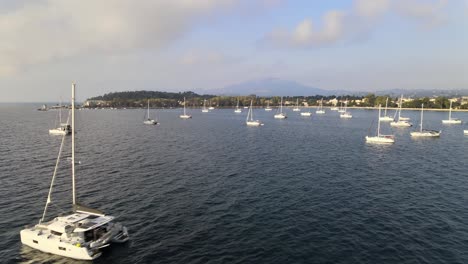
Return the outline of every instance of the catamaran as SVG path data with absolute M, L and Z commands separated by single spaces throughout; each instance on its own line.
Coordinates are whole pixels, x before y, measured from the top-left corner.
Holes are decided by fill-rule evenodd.
M 380 123 L 381 109 L 381 105 L 379 105 L 379 110 L 377 131 L 377 135 L 375 136 L 366 136 L 365 138 L 367 143 L 376 143 L 391 144 L 395 142 L 395 140 L 394 135 L 384 135 L 380 134 Z
M 462 120 L 457 118 L 452 118 L 452 114 L 451 116 L 452 110 L 452 102 L 450 99 L 449 119 L 447 120 L 442 120 L 442 123 L 445 124 L 462 124 Z
M 283 97 L 281 97 L 280 106 L 278 109 L 277 113 L 274 116 L 275 119 L 283 119 L 287 118 L 287 116 L 284 112 L 283 114 L 283 105 L 282 103 Z
M 414 131 L 409 134 L 414 137 L 440 137 L 441 131 L 423 129 L 423 108 L 424 104 L 422 104 L 421 107 L 421 115 L 420 126 L 420 130 L 418 131 Z
M 61 101 L 60 101 L 59 105 L 59 109 L 58 116 L 59 114 L 58 121 L 59 125 L 58 127 L 54 129 L 50 129 L 49 132 L 50 135 L 67 135 L 71 134 L 71 127 L 68 123 L 68 117 L 66 123 L 62 123 L 62 108 Z
M 186 111 L 186 101 L 184 96 L 183 114 L 179 116 L 182 119 L 188 119 L 192 118 L 192 116 L 187 114 Z
M 115 217 L 107 215 L 95 209 L 92 209 L 78 204 L 76 200 L 75 179 L 75 129 L 72 129 L 71 159 L 72 175 L 72 213 L 58 216 L 49 221 L 45 221 L 48 206 L 52 203 L 52 193 L 61 155 L 65 140 L 65 136 L 63 136 L 58 155 L 45 207 L 39 223 L 33 226 L 29 226 L 20 231 L 21 242 L 25 245 L 44 252 L 80 260 L 94 260 L 102 254 L 101 249 L 108 246 L 112 243 L 121 243 L 126 242 L 129 238 L 128 232 L 126 227 L 119 223 L 114 223 Z M 75 83 L 72 86 L 72 107 L 71 111 L 72 127 L 75 128 Z
M 403 101 L 403 96 L 402 94 L 400 100 L 399 104 L 399 108 L 396 113 L 398 116 L 398 118 L 390 123 L 391 126 L 396 127 L 411 127 L 412 125 L 413 124 L 408 121 L 409 118 L 405 118 L 401 117 L 402 105 Z
M 206 113 L 210 111 L 209 110 L 206 106 L 206 99 L 204 99 L 204 105 L 203 103 L 202 113 Z
M 379 120 L 384 121 L 394 121 L 394 117 L 393 119 L 392 117 L 387 115 L 388 101 L 389 98 L 387 96 L 386 100 L 386 104 L 384 114 L 383 116 L 379 117 Z
M 239 98 L 237 98 L 237 103 L 236 107 L 234 111 L 236 113 L 241 113 L 242 111 L 240 107 L 239 109 Z
M 298 98 L 296 102 L 296 107 L 292 109 L 294 110 L 292 111 L 297 111 L 295 112 L 300 111 L 298 100 Z
M 153 119 L 150 118 L 149 111 L 149 99 L 147 102 L 147 117 L 145 121 L 143 123 L 147 125 L 155 125 L 159 123 Z
M 347 108 L 348 100 L 346 100 L 345 103 L 344 112 L 340 114 L 340 118 L 344 118 L 348 119 L 352 118 L 352 114 L 349 112 L 347 112 Z
M 248 113 L 246 119 L 246 125 L 249 126 L 263 126 L 263 122 L 262 124 L 259 120 L 254 120 L 253 117 L 253 100 L 251 100 L 250 109 L 249 107 Z
M 267 102 L 267 108 L 266 106 L 265 111 L 272 111 L 272 109 L 269 105 L 269 99 Z
M 322 98 L 319 104 L 319 106 L 317 110 L 316 109 L 316 114 L 325 114 L 325 110 L 323 108 L 323 98 Z

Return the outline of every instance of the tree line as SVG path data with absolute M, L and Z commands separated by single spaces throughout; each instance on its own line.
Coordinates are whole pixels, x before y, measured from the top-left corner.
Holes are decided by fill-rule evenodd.
M 265 107 L 266 105 L 275 106 L 279 105 L 281 96 L 259 97 L 253 94 L 245 96 L 229 96 L 201 95 L 190 91 L 175 93 L 171 92 L 149 91 L 128 91 L 124 92 L 113 92 L 87 99 L 91 102 L 104 101 L 99 103 L 99 106 L 112 107 L 120 108 L 124 107 L 133 108 L 146 107 L 148 100 L 151 107 L 169 108 L 172 107 L 181 107 L 185 96 L 187 107 L 202 107 L 205 103 L 207 107 L 213 106 L 216 107 L 232 107 L 236 106 L 239 100 L 239 107 L 249 106 L 252 99 L 255 106 L 261 106 Z M 374 107 L 380 105 L 384 106 L 388 97 L 388 107 L 398 107 L 399 97 L 392 98 L 388 95 L 378 96 L 372 93 L 365 96 L 347 95 L 339 96 L 332 95 L 328 96 L 317 95 L 313 96 L 283 96 L 283 102 L 288 102 L 289 105 L 295 105 L 297 99 L 301 107 L 306 103 L 310 106 L 317 106 L 323 98 L 324 106 L 331 105 L 327 102 L 335 98 L 341 102 L 346 100 L 349 106 Z M 420 98 L 402 103 L 404 108 L 420 108 L 423 102 L 426 108 L 448 108 L 450 103 L 448 98 L 441 96 L 432 101 L 429 97 Z M 453 108 L 463 108 L 467 109 L 468 105 L 463 105 L 453 102 Z

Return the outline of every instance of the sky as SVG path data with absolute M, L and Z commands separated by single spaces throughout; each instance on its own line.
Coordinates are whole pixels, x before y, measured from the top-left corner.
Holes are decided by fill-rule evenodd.
M 71 83 L 76 81 L 78 101 L 113 91 L 147 90 L 170 91 L 211 91 L 245 81 L 272 78 L 296 81 L 303 84 L 328 90 L 373 91 L 395 89 L 468 89 L 468 0 L 206 0 L 0 0 L 0 102 L 49 102 L 69 97 Z

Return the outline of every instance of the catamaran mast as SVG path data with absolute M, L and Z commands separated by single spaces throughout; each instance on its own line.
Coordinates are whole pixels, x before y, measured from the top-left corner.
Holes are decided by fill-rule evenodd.
M 75 83 L 72 83 L 72 189 L 73 205 L 76 205 L 76 201 L 75 182 Z

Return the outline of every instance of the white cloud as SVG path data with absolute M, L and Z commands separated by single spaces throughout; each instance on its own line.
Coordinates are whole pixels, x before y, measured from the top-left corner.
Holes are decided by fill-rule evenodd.
M 197 20 L 203 19 L 219 10 L 226 10 L 237 4 L 235 0 L 173 0 L 161 1 L 141 0 L 137 1 L 117 0 L 104 0 L 100 1 L 84 0 L 46 0 L 34 2 L 25 2 L 24 5 L 0 12 L 0 34 L 3 38 L 0 42 L 0 76 L 10 75 L 23 67 L 81 55 L 108 54 L 130 51 L 141 48 L 160 48 L 179 37 L 193 26 Z
M 354 0 L 353 8 L 349 10 L 332 10 L 325 13 L 321 20 L 322 28 L 318 29 L 310 18 L 307 18 L 298 23 L 294 29 L 290 30 L 279 28 L 273 30 L 267 34 L 264 40 L 271 44 L 279 46 L 306 47 L 312 47 L 325 45 L 335 43 L 376 27 L 385 14 L 390 13 L 394 13 L 402 17 L 411 18 L 417 20 L 422 27 L 429 28 L 439 24 L 443 19 L 443 9 L 449 0 Z
M 356 12 L 359 16 L 368 17 L 373 17 L 378 16 L 386 12 L 390 8 L 390 4 L 391 4 L 390 0 L 356 0 L 354 4 L 354 7 Z

